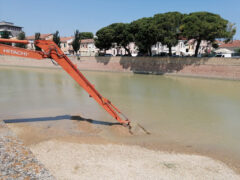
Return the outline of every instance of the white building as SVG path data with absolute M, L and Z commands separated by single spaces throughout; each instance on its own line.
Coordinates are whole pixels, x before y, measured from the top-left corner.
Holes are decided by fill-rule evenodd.
M 179 40 L 178 44 L 176 46 L 172 47 L 172 54 L 174 55 L 183 56 L 188 55 L 188 48 L 185 43 L 187 41 L 183 40 Z M 159 41 L 157 44 L 152 46 L 152 54 L 155 55 L 167 54 L 169 53 L 169 49 L 166 45 L 162 45 Z
M 197 44 L 198 43 L 194 40 L 188 40 L 190 41 L 184 40 L 179 40 L 178 44 L 176 46 L 172 47 L 172 53 L 173 55 L 182 56 L 193 56 L 195 53 L 195 51 Z M 152 54 L 155 55 L 168 54 L 169 52 L 169 48 L 165 45 L 163 46 L 159 41 L 156 45 L 152 46 Z M 210 53 L 212 50 L 213 49 L 211 43 L 207 41 L 202 41 L 200 45 L 198 54 L 201 55 L 201 54 Z
M 60 38 L 61 44 L 60 43 L 61 49 L 64 53 L 65 54 L 72 54 L 73 52 L 72 44 L 73 40 L 73 37 L 62 37 Z
M 178 44 L 176 46 L 172 47 L 172 54 L 178 56 L 194 56 L 197 43 L 197 42 L 193 40 L 188 41 L 186 40 L 179 40 Z M 167 55 L 169 52 L 169 48 L 165 45 L 163 45 L 159 42 L 152 46 L 151 51 L 152 49 L 152 55 Z M 115 44 L 115 47 L 113 47 L 105 52 L 107 53 L 105 54 L 110 54 L 114 56 L 123 55 L 124 55 L 128 54 L 126 50 L 122 47 L 116 46 Z M 210 53 L 213 49 L 211 43 L 210 43 L 206 41 L 202 41 L 200 45 L 199 52 L 200 56 L 201 54 Z M 132 56 L 136 56 L 138 53 L 138 48 L 135 44 L 134 42 L 133 42 L 129 44 L 128 48 L 129 48 L 132 55 Z M 101 52 L 104 53 L 104 51 Z
M 218 49 L 216 52 L 218 52 L 218 53 L 222 51 L 222 53 L 227 53 L 225 52 L 230 53 L 234 53 L 235 51 L 240 49 L 240 40 L 235 40 L 231 41 L 227 43 L 221 42 L 223 41 L 218 41 L 219 48 Z
M 125 49 L 125 48 L 118 46 L 115 45 L 115 46 L 110 49 L 106 51 L 106 54 L 110 54 L 114 56 L 120 56 L 127 55 L 128 53 Z M 138 47 L 134 44 L 136 43 L 132 42 L 126 47 L 131 51 L 129 52 L 133 55 L 131 56 L 136 56 L 138 52 Z
M 84 39 L 82 40 L 81 40 L 79 52 L 80 54 L 80 56 L 96 56 L 97 52 L 98 54 L 99 49 L 97 48 L 96 47 L 94 41 L 94 39 Z
M 206 54 L 209 53 L 207 54 L 211 53 L 212 49 L 213 51 L 212 44 L 212 43 L 205 40 L 202 40 L 199 48 L 198 55 Z M 188 54 L 191 56 L 195 54 L 196 47 L 197 45 L 197 41 L 193 40 L 189 40 L 186 45 L 188 46 Z

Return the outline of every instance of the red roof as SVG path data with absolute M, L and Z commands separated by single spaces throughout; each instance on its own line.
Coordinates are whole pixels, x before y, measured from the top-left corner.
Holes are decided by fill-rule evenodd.
M 62 42 L 67 42 L 69 40 L 73 39 L 73 37 L 61 37 L 60 40 Z
M 219 47 L 224 48 L 240 48 L 240 40 L 235 40 L 233 41 L 232 41 L 228 43 L 224 43 L 219 46 Z
M 84 39 L 80 41 L 82 42 L 80 43 L 94 43 L 94 39 Z
M 40 39 L 43 39 L 48 38 L 46 37 L 53 35 L 51 34 L 41 34 L 40 37 Z M 29 40 L 34 40 L 35 39 L 35 35 L 31 36 L 27 36 L 26 39 Z

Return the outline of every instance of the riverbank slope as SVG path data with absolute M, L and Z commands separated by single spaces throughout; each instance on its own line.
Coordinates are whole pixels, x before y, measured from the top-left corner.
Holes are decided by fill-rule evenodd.
M 80 70 L 99 71 L 114 72 L 123 72 L 149 74 L 169 75 L 186 76 L 196 77 L 215 78 L 223 79 L 240 80 L 240 58 L 205 58 L 183 57 L 121 57 L 80 57 L 80 60 L 74 57 L 70 57 L 73 63 L 77 65 Z M 5 66 L 18 66 L 31 67 L 54 68 L 59 68 L 59 66 L 54 65 L 51 60 L 36 60 L 24 58 L 19 58 L 7 56 L 0 56 L 0 65 Z

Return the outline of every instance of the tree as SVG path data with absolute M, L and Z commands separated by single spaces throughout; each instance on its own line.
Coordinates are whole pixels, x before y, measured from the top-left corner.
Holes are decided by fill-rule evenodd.
M 1 34 L 1 38 L 8 39 L 10 39 L 11 32 L 7 31 L 2 31 Z
M 38 31 L 38 33 L 35 33 L 35 40 L 40 40 L 41 35 Z M 40 51 L 41 51 L 41 47 L 40 49 L 39 47 L 34 45 L 35 46 L 35 50 Z
M 80 32 L 79 35 L 81 40 L 84 39 L 93 39 L 94 37 L 92 32 Z
M 146 53 L 151 56 L 152 55 L 151 48 L 153 45 L 157 43 L 157 39 L 158 32 L 156 24 L 153 22 L 153 18 L 149 17 L 151 18 L 143 18 L 135 21 L 130 24 L 130 31 L 133 35 L 134 39 L 134 41 L 138 47 L 140 53 Z
M 238 49 L 234 49 L 235 53 L 240 53 L 240 48 L 236 48 Z
M 182 31 L 183 36 L 189 39 L 194 39 L 197 43 L 195 51 L 195 57 L 197 57 L 200 45 L 203 39 L 204 40 L 212 42 L 219 38 L 223 38 L 227 40 L 231 39 L 236 32 L 236 28 L 228 21 L 220 17 L 219 15 L 207 12 L 194 12 L 196 13 L 191 13 L 183 18 L 183 23 L 180 27 L 181 33 Z
M 98 30 L 96 34 L 97 38 L 95 38 L 95 46 L 101 50 L 105 50 L 105 51 L 111 48 L 112 46 L 113 39 L 114 33 L 113 29 L 109 27 L 105 27 L 103 28 L 99 30 Z
M 19 33 L 17 37 L 18 40 L 25 40 L 26 38 L 25 33 L 23 31 Z M 22 48 L 26 48 L 26 45 L 24 44 L 16 43 L 15 46 L 18 47 Z
M 117 45 L 118 46 L 123 47 L 128 53 L 128 55 L 132 56 L 130 50 L 128 46 L 130 42 L 133 42 L 133 35 L 130 30 L 130 24 L 124 23 L 115 23 L 109 26 L 109 28 L 113 30 L 113 36 L 112 43 L 116 43 Z
M 130 26 L 129 24 L 119 23 L 115 23 L 101 29 L 96 33 L 97 37 L 95 40 L 95 46 L 102 50 L 104 49 L 105 50 L 109 49 L 115 44 L 118 46 L 122 47 L 127 51 L 130 56 L 131 54 L 130 50 L 128 47 L 129 43 L 133 41 L 133 36 L 130 31 Z
M 58 47 L 61 48 L 61 43 L 60 38 L 59 31 L 56 31 L 53 35 L 53 40 Z
M 76 30 L 74 34 L 74 39 L 72 43 L 72 46 L 75 53 L 77 54 L 77 53 L 80 48 L 80 35 L 79 30 Z
M 180 29 L 181 22 L 184 15 L 178 12 L 167 12 L 169 13 L 160 14 L 156 14 L 154 17 L 154 24 L 155 22 L 158 30 L 158 41 L 162 43 L 162 45 L 166 45 L 169 49 L 169 56 L 172 56 L 172 47 L 177 45 L 179 40 L 180 32 L 179 27 Z
M 236 29 L 235 24 L 228 21 L 228 22 L 226 30 L 226 34 L 227 32 L 225 39 L 225 43 L 227 43 L 233 39 L 233 37 L 236 33 Z
M 217 42 L 215 40 L 212 44 L 212 47 L 215 49 L 219 48 L 219 46 Z
M 7 31 L 2 31 L 0 35 L 1 35 L 1 38 L 8 39 L 10 39 L 11 32 Z M 4 43 L 2 42 L 1 44 L 11 45 L 11 43 Z

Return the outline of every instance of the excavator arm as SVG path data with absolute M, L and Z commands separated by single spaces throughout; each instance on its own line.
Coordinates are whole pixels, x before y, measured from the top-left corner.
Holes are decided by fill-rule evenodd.
M 45 40 L 35 40 L 34 44 L 43 50 L 41 51 L 36 51 L 20 48 L 7 45 L 3 44 L 0 44 L 0 54 L 12 56 L 22 57 L 35 59 L 40 60 L 47 59 L 45 58 L 50 58 L 54 60 L 73 78 L 89 95 L 91 97 L 101 106 L 114 118 L 120 123 L 124 125 L 130 126 L 130 122 L 126 116 L 107 99 L 103 97 L 85 77 L 77 68 L 78 67 L 71 62 L 71 61 L 53 41 Z M 30 42 L 26 40 L 21 40 L 1 39 L 0 37 L 0 42 L 9 43 L 18 43 L 27 44 Z

